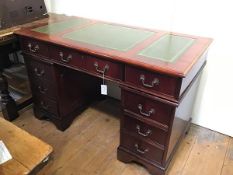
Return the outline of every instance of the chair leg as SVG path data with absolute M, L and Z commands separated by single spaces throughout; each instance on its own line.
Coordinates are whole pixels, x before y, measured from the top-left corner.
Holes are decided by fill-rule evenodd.
M 0 104 L 2 109 L 3 117 L 7 120 L 11 121 L 18 117 L 19 116 L 17 106 L 15 101 L 9 94 L 8 88 L 8 84 L 6 79 L 2 73 L 2 70 L 0 73 L 0 93 L 1 99 Z
M 12 53 L 14 61 L 14 63 L 18 64 L 19 63 L 19 59 L 16 51 Z

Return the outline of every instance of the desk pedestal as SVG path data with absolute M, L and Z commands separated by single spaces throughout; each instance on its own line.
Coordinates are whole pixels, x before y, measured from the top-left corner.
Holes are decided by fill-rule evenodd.
M 28 72 L 30 81 L 33 98 L 34 105 L 33 106 L 35 116 L 39 119 L 47 119 L 53 122 L 59 130 L 63 131 L 68 128 L 71 124 L 74 118 L 86 108 L 91 102 L 100 97 L 99 93 L 100 89 L 100 84 L 101 80 L 83 73 L 62 67 L 63 66 L 55 65 L 50 62 L 46 62 L 38 57 L 24 54 L 26 64 L 28 68 Z
M 184 97 L 179 101 L 178 106 L 171 104 L 166 101 L 162 102 L 153 98 L 153 96 L 147 95 L 129 88 L 122 87 L 122 105 L 124 113 L 123 117 L 121 119 L 121 124 L 120 145 L 118 148 L 118 159 L 126 163 L 133 162 L 131 161 L 137 162 L 145 166 L 152 175 L 164 175 L 175 152 L 179 144 L 189 129 L 191 120 L 192 108 L 199 81 L 199 73 L 194 79 L 186 90 Z

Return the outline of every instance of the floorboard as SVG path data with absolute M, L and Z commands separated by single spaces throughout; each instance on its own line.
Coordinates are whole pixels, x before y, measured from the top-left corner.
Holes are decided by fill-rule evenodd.
M 110 99 L 94 104 L 76 118 L 70 128 L 64 132 L 58 131 L 52 123 L 48 121 L 36 119 L 33 115 L 32 109 L 22 112 L 20 117 L 14 121 L 14 124 L 22 128 L 53 146 L 54 150 L 52 158 L 44 168 L 39 173 L 39 175 L 149 175 L 149 173 L 141 166 L 134 163 L 129 164 L 125 164 L 117 160 L 116 150 L 119 143 L 119 131 L 121 111 L 120 105 L 118 101 Z M 167 175 L 233 175 L 233 140 L 232 138 L 216 132 L 192 124 L 190 131 L 181 143 L 171 163 Z
M 227 151 L 225 158 L 223 168 L 222 166 L 222 171 L 221 175 L 233 175 L 233 138 L 231 138 L 229 142 L 228 148 Z
M 229 139 L 230 138 L 226 136 L 213 131 L 202 128 L 196 128 L 195 132 L 197 137 L 193 147 L 188 158 L 185 166 L 183 170 L 182 171 L 181 175 L 201 175 L 199 174 L 206 175 L 220 175 L 221 173 L 221 169 L 223 165 L 225 156 L 227 149 Z

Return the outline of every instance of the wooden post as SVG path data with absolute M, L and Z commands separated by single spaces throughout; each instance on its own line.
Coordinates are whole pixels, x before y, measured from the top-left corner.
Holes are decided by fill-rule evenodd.
M 18 113 L 17 106 L 15 101 L 9 94 L 8 87 L 8 83 L 6 79 L 3 74 L 3 69 L 1 66 L 0 73 L 0 96 L 1 98 L 0 103 L 3 115 L 3 117 L 7 120 L 11 121 L 18 117 L 19 116 Z M 8 55 L 2 55 L 1 53 L 0 58 L 1 59 L 6 59 L 3 57 L 8 57 Z

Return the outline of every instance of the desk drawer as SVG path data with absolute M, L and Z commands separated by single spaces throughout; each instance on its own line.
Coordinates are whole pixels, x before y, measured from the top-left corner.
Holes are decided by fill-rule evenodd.
M 42 109 L 43 110 L 48 111 L 50 113 L 55 114 L 53 115 L 58 116 L 58 111 L 57 104 L 56 102 L 52 100 L 47 98 L 47 97 L 36 94 L 33 94 L 33 99 L 34 103 L 37 107 L 38 108 Z
M 49 98 L 56 100 L 57 95 L 56 94 L 56 90 L 53 83 L 50 81 L 45 80 L 41 79 L 33 79 L 35 80 L 31 81 L 31 85 L 33 90 L 33 92 L 37 93 L 39 95 L 43 95 Z
M 25 55 L 25 58 L 29 75 L 30 76 L 32 80 L 40 78 L 45 79 L 51 82 L 52 81 L 54 80 L 54 74 L 52 65 L 45 63 L 41 61 L 38 61 L 36 58 Z
M 51 46 L 50 49 L 50 58 L 58 61 L 66 65 L 73 66 L 73 67 L 82 68 L 83 66 L 83 61 L 84 55 L 78 52 L 71 49 L 55 46 Z
M 27 53 L 29 53 L 33 55 L 35 55 L 47 57 L 49 56 L 48 45 L 46 43 L 36 40 L 24 38 L 22 39 L 21 40 L 21 49 Z
M 165 75 L 148 71 L 147 71 L 130 66 L 126 66 L 125 71 L 125 82 L 135 87 L 142 89 L 151 93 L 163 95 L 171 97 L 177 99 L 179 95 L 180 82 L 178 78 L 172 77 Z
M 102 77 L 103 73 L 107 77 L 118 80 L 122 80 L 122 75 L 123 69 L 121 64 L 119 63 L 106 60 L 97 58 L 92 56 L 89 56 L 85 57 L 85 64 L 86 62 L 85 68 L 89 71 L 98 75 L 101 75 Z
M 125 109 L 140 117 L 140 119 L 144 119 L 150 121 L 154 121 L 163 126 L 166 128 L 168 128 L 171 118 L 174 114 L 175 107 L 149 98 L 145 97 L 141 95 L 136 94 L 132 92 L 125 90 L 122 89 L 123 104 L 123 108 Z
M 124 116 L 122 121 L 122 129 L 142 139 L 146 139 L 158 144 L 165 146 L 167 137 L 167 132 L 161 129 L 151 125 L 149 125 L 136 119 L 132 118 L 128 116 Z
M 124 147 L 124 148 L 129 150 L 130 151 L 134 153 L 140 157 L 151 161 L 156 162 L 161 164 L 163 156 L 164 151 L 142 140 L 135 137 L 129 135 L 123 132 L 121 132 L 120 141 L 120 146 Z

